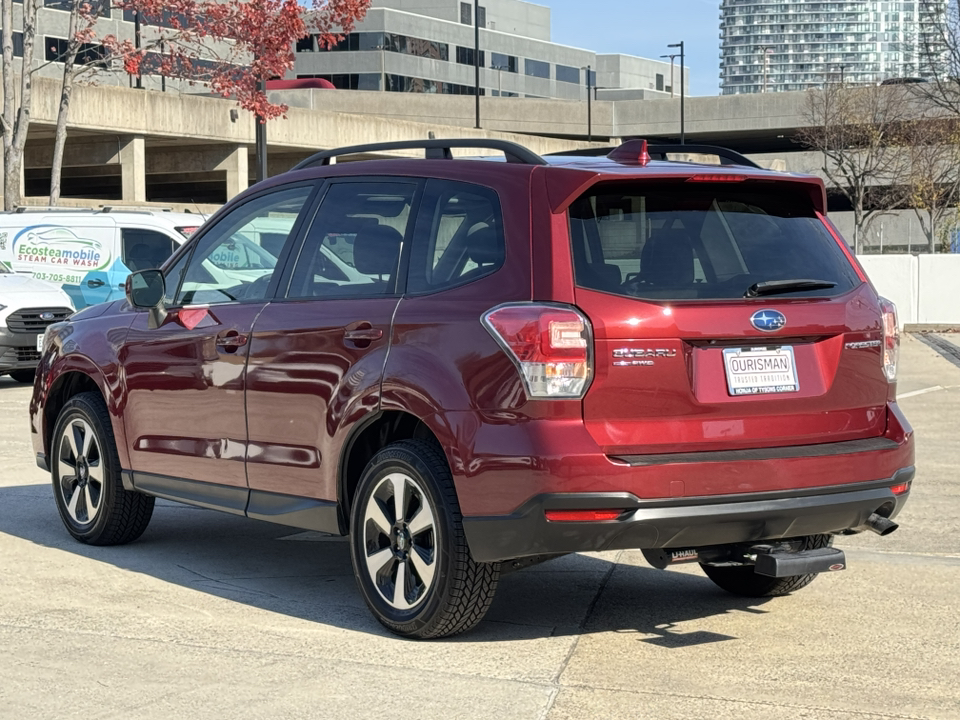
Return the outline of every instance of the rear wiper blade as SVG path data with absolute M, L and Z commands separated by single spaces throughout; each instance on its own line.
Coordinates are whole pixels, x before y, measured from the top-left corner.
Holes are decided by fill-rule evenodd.
M 763 296 L 832 288 L 836 286 L 836 282 L 812 279 L 789 279 L 787 280 L 775 280 L 756 283 L 750 286 L 743 295 L 748 298 Z

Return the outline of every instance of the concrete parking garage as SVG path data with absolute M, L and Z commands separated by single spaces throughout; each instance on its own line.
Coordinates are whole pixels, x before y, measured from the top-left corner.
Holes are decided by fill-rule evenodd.
M 960 360 L 942 349 L 960 336 L 945 334 L 935 344 L 907 335 L 903 343 L 899 391 L 903 408 L 917 431 L 917 479 L 898 532 L 887 538 L 864 534 L 837 542 L 847 551 L 849 570 L 821 578 L 796 596 L 760 601 L 738 599 L 721 592 L 693 566 L 665 572 L 647 567 L 639 552 L 573 555 L 504 578 L 489 618 L 469 635 L 440 642 L 408 642 L 389 635 L 370 617 L 356 589 L 345 541 L 160 501 L 146 535 L 128 547 L 89 548 L 72 541 L 59 523 L 47 476 L 34 465 L 27 422 L 28 388 L 0 379 L 0 718 L 59 718 L 405 718 L 747 718 L 751 719 L 960 718 L 960 645 L 955 601 L 960 579 L 960 439 Z

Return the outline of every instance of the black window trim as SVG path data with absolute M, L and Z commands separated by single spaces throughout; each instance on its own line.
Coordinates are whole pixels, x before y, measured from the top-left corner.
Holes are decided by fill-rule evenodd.
M 309 213 L 309 222 L 304 218 L 302 230 L 296 240 L 295 246 L 290 248 L 272 301 L 279 302 L 320 302 L 328 300 L 366 300 L 384 298 L 399 298 L 406 294 L 407 270 L 412 239 L 419 215 L 426 179 L 400 175 L 365 175 L 357 176 L 326 178 L 320 193 Z M 397 270 L 394 280 L 394 289 L 392 293 L 325 295 L 321 297 L 290 297 L 289 293 L 294 271 L 302 253 L 305 241 L 329 191 L 335 185 L 349 183 L 394 183 L 414 186 L 414 194 L 411 202 L 410 215 L 404 236 Z
M 279 287 L 280 269 L 285 270 L 291 247 L 299 243 L 305 217 L 310 214 L 311 208 L 317 204 L 318 193 L 324 182 L 322 178 L 289 183 L 270 187 L 250 195 L 241 202 L 234 205 L 228 204 L 222 208 L 192 236 L 180 246 L 180 251 L 173 254 L 161 268 L 166 282 L 168 272 L 176 265 L 182 255 L 187 254 L 186 265 L 190 266 L 195 248 L 202 238 L 220 224 L 224 218 L 251 202 L 272 194 L 302 187 L 311 188 L 281 253 L 264 297 L 259 299 L 245 299 L 221 303 L 194 303 L 177 304 L 176 299 L 179 294 L 185 272 L 181 277 L 173 294 L 174 302 L 166 307 L 167 310 L 193 306 L 216 306 L 249 304 L 269 302 L 275 299 Z
M 504 257 L 500 264 L 484 274 L 439 288 L 421 291 L 411 291 L 404 293 L 410 297 L 423 297 L 453 290 L 487 278 L 504 268 L 506 264 L 508 244 L 506 238 L 506 225 L 503 210 L 503 202 L 497 189 L 480 183 L 444 178 L 428 178 L 425 183 L 423 195 L 425 200 L 429 192 L 427 186 L 431 181 L 475 187 L 493 195 L 496 199 L 500 222 L 500 232 L 504 241 Z M 413 246 L 420 234 L 419 229 L 422 222 L 426 225 L 425 235 L 429 236 L 432 230 L 432 217 L 428 217 L 425 213 L 418 213 L 415 225 L 410 250 L 407 254 L 403 277 L 405 286 L 409 280 L 409 267 Z

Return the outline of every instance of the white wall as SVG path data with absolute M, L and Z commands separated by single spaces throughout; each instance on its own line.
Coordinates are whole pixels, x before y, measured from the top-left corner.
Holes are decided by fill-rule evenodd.
M 951 325 L 960 326 L 960 255 L 948 254 L 931 255 L 862 255 L 857 257 L 880 294 L 897 304 L 900 325 Z

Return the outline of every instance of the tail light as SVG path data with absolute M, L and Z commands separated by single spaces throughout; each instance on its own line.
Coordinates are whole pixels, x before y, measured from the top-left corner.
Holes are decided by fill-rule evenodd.
M 585 394 L 592 374 L 592 336 L 589 322 L 580 312 L 569 306 L 527 303 L 502 305 L 489 311 L 482 317 L 484 325 L 515 363 L 520 371 L 529 398 L 580 398 Z
M 883 365 L 885 374 L 889 382 L 894 382 L 896 378 L 899 352 L 900 336 L 895 303 L 880 297 L 883 331 Z

